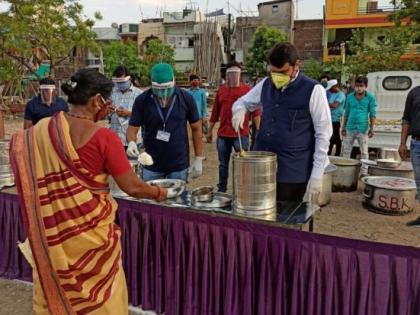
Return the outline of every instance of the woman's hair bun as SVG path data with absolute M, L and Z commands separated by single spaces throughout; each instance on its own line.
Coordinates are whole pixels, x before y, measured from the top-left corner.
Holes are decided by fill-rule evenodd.
M 110 96 L 113 86 L 112 81 L 102 74 L 96 69 L 88 68 L 84 68 L 79 70 L 73 75 L 69 81 L 62 85 L 62 90 L 68 97 L 68 102 L 74 105 L 86 105 L 91 97 L 97 94 L 101 94 L 104 98 L 108 98 Z
M 72 82 L 67 82 L 63 84 L 62 84 L 61 88 L 64 93 L 68 96 L 72 95 L 74 92 L 75 88 L 74 84 L 70 83 Z

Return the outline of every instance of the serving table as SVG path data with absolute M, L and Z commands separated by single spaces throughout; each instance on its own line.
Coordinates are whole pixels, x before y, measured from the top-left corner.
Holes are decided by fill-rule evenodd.
M 130 303 L 141 306 L 143 310 L 153 310 L 158 313 L 175 314 L 334 314 L 420 314 L 420 248 L 368 242 L 318 234 L 292 229 L 289 224 L 252 218 L 239 217 L 232 214 L 198 210 L 174 205 L 165 205 L 118 198 L 118 223 L 122 230 L 123 264 L 127 281 Z M 3 191 L 0 195 L 0 278 L 31 280 L 31 271 L 15 244 L 25 238 L 19 211 L 19 203 L 16 195 L 11 191 Z

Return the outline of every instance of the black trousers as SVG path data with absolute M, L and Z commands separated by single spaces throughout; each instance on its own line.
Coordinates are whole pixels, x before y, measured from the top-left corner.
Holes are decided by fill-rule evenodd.
M 307 183 L 277 183 L 277 201 L 302 201 L 304 195 L 306 191 L 307 185 Z
M 333 129 L 333 133 L 331 138 L 330 140 L 330 144 L 329 148 L 328 155 L 330 155 L 335 144 L 336 147 L 335 156 L 340 156 L 341 154 L 342 140 L 341 142 L 340 135 L 340 122 L 333 122 L 332 125 Z

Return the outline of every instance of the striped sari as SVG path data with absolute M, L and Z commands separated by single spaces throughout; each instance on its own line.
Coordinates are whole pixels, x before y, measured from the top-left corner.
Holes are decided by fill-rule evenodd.
M 50 118 L 42 120 L 32 128 L 20 132 L 14 135 L 11 142 L 10 159 L 15 176 L 22 210 L 22 216 L 27 230 L 28 240 L 19 246 L 33 268 L 34 290 L 34 314 L 52 314 L 57 315 L 66 314 L 128 314 L 127 289 L 121 259 L 120 229 L 114 222 L 117 205 L 109 193 L 106 174 L 94 176 L 84 169 L 71 142 L 69 126 L 62 112 Z

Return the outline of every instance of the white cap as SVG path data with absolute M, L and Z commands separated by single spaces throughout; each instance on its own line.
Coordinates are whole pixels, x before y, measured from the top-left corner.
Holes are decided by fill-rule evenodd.
M 335 79 L 331 80 L 330 79 L 327 83 L 326 91 L 327 89 L 327 91 L 330 90 L 330 89 L 338 84 L 338 81 Z

